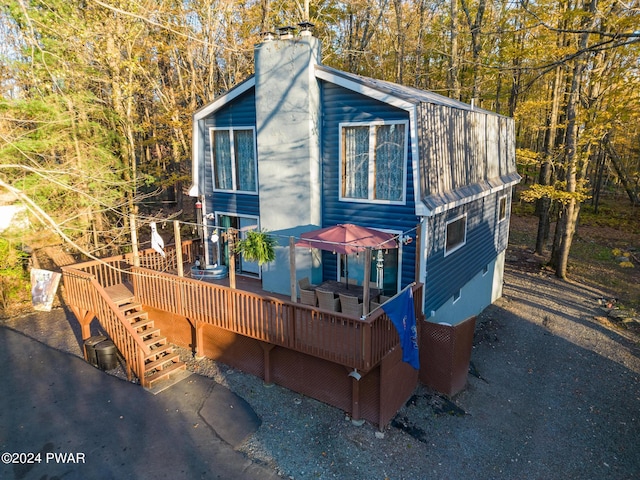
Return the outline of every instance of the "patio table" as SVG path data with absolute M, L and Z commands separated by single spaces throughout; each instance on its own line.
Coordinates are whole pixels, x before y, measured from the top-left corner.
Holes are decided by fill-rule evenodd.
M 363 294 L 364 290 L 363 286 L 343 283 L 335 280 L 330 280 L 323 282 L 317 286 L 316 290 L 320 290 L 332 292 L 336 296 L 341 293 L 344 295 L 350 295 L 358 298 L 361 303 L 363 300 Z M 383 292 L 379 289 L 374 287 L 370 287 L 370 299 L 375 299 Z

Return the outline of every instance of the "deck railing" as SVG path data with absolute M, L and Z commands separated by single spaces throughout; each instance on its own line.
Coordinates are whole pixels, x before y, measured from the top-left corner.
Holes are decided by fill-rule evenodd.
M 127 335 L 126 322 L 115 305 L 104 292 L 104 288 L 121 283 L 131 283 L 136 300 L 145 305 L 188 318 L 195 324 L 207 324 L 268 343 L 288 348 L 366 372 L 377 365 L 399 342 L 398 333 L 388 317 L 380 307 L 362 319 L 254 293 L 166 273 L 175 269 L 175 251 L 168 247 L 166 256 L 162 257 L 151 249 L 140 253 L 140 267 L 131 266 L 133 258 L 130 254 L 75 265 L 64 268 L 64 282 L 70 304 L 74 303 L 85 310 L 94 312 L 110 335 Z M 183 260 L 191 263 L 195 260 L 198 244 L 186 241 L 183 245 Z M 420 317 L 423 289 L 422 284 L 416 284 L 412 287 L 416 315 Z M 133 365 L 140 361 L 129 345 L 132 340 L 119 340 L 132 357 L 126 361 Z M 125 323 L 125 327 L 116 327 L 117 322 Z
M 104 288 L 123 283 L 130 283 L 129 270 L 134 263 L 132 252 L 102 259 L 83 262 L 68 267 L 92 274 Z M 170 245 L 164 248 L 165 257 L 152 249 L 143 250 L 139 252 L 140 265 L 155 271 L 168 272 L 177 272 L 177 256 L 175 245 Z M 183 242 L 181 247 L 183 263 L 193 264 L 198 254 L 200 246 L 200 240 L 188 240 Z
M 399 339 L 394 326 L 382 309 L 378 309 L 364 319 L 359 319 L 336 312 L 330 312 L 304 305 L 227 287 L 154 271 L 150 269 L 131 267 L 134 296 L 145 305 L 188 318 L 192 321 L 208 324 L 268 343 L 288 348 L 364 371 L 368 371 L 380 362 L 388 352 L 398 345 Z M 419 310 L 422 293 L 422 284 L 413 287 L 415 307 Z
M 66 301 L 77 311 L 84 311 L 91 312 L 99 319 L 100 323 L 125 359 L 128 378 L 132 381 L 134 373 L 144 386 L 144 357 L 151 352 L 139 336 L 135 334 L 133 328 L 93 274 L 81 271 L 68 267 L 63 267 L 65 293 Z

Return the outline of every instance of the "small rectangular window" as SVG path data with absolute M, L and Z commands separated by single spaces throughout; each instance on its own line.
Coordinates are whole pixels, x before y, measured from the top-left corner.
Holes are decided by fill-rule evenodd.
M 458 291 L 454 293 L 453 298 L 453 303 L 455 303 L 460 299 L 461 295 L 461 290 L 458 290 Z
M 445 238 L 445 255 L 447 255 L 462 247 L 466 242 L 466 223 L 467 217 L 464 215 L 446 223 Z
M 503 196 L 499 198 L 498 219 L 499 222 L 505 220 L 507 215 L 507 196 Z

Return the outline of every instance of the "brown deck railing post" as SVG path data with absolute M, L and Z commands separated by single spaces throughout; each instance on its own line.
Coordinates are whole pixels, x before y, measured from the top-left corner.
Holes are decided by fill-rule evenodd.
M 175 220 L 174 223 L 174 237 L 177 268 L 177 273 L 179 277 L 183 277 L 184 275 L 183 265 L 182 246 L 181 238 L 179 221 Z
M 372 327 L 370 323 L 364 323 L 362 330 L 362 362 L 365 370 L 369 370 L 372 366 L 372 335 L 371 333 Z
M 290 294 L 291 302 L 295 303 L 297 300 L 297 291 L 296 268 L 296 260 L 295 243 L 295 239 L 292 235 L 289 238 L 289 256 L 290 278 Z
M 131 236 L 133 255 L 133 263 L 136 267 L 140 265 L 140 260 L 138 248 L 137 234 L 137 230 L 135 214 L 131 212 L 130 217 L 130 222 Z

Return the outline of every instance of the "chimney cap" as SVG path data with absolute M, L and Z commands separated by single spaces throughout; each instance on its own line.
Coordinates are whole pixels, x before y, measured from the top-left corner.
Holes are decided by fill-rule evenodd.
M 311 36 L 312 34 L 311 30 L 314 26 L 315 25 L 307 20 L 304 21 L 297 24 L 300 28 L 300 36 Z
M 315 26 L 315 25 L 307 20 L 304 21 L 297 24 L 303 31 L 309 30 Z
M 274 32 L 268 31 L 264 31 L 260 33 L 260 37 L 261 36 L 263 41 L 270 41 L 274 39 L 276 34 Z
M 277 27 L 277 32 L 280 36 L 284 36 L 291 35 L 295 29 L 295 27 L 289 25 L 287 26 Z

